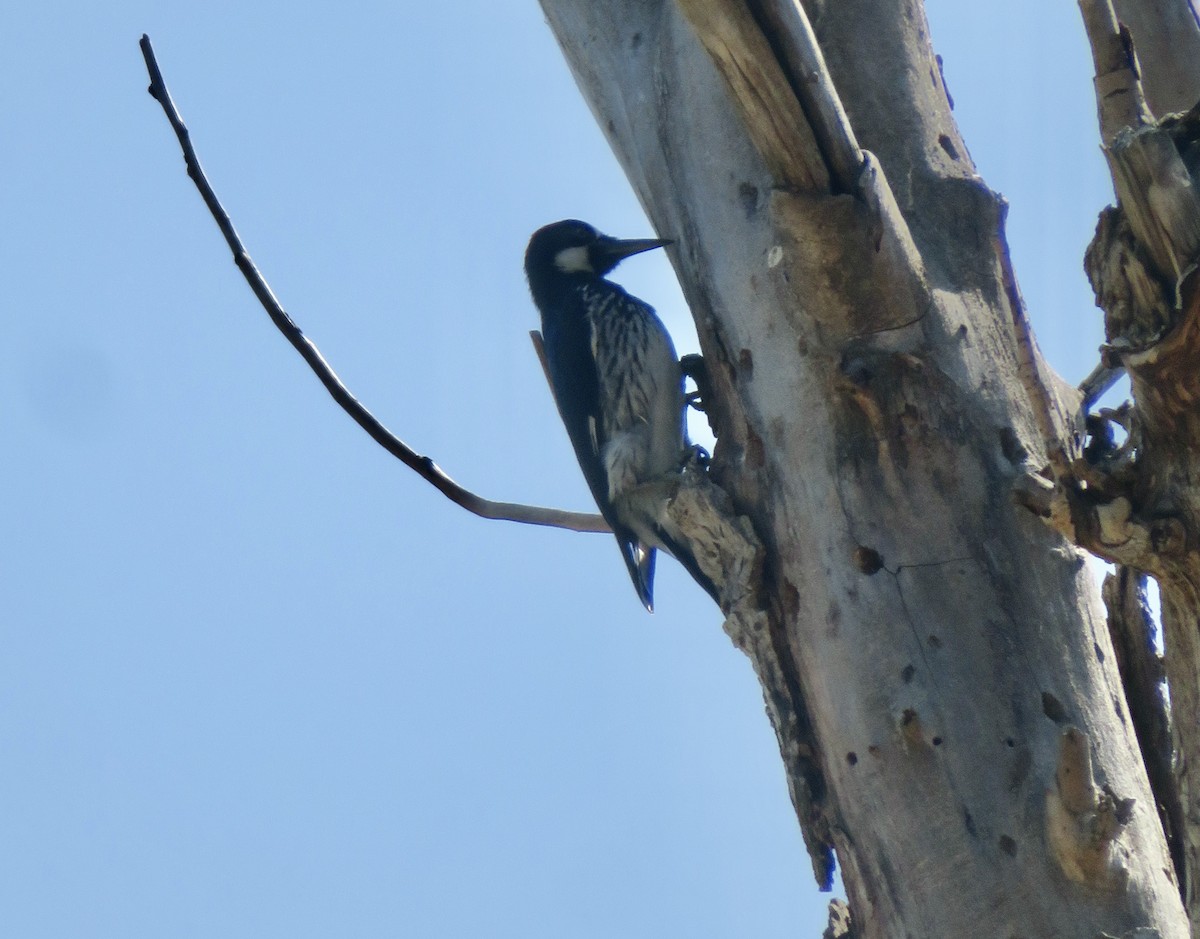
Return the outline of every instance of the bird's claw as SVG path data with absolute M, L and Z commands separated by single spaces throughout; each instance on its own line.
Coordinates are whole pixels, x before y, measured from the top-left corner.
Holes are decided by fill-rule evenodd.
M 695 390 L 685 395 L 685 407 L 691 407 L 700 412 L 705 414 L 710 428 L 715 436 L 719 436 L 712 416 L 709 412 L 708 404 L 714 400 L 706 362 L 701 354 L 689 354 L 681 357 L 679 364 L 684 375 L 694 383 Z
M 681 357 L 679 363 L 681 370 L 685 376 L 692 379 L 698 386 L 702 385 L 707 377 L 706 364 L 702 355 L 697 353 L 690 353 Z
M 693 467 L 706 471 L 709 467 L 711 463 L 711 456 L 705 448 L 699 445 L 692 445 L 685 451 L 683 465 L 684 468 Z

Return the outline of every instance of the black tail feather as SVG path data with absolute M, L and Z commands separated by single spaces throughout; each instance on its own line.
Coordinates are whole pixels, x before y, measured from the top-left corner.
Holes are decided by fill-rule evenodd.
M 626 540 L 618 533 L 617 538 L 628 570 L 636 592 L 640 600 L 648 612 L 653 613 L 653 585 L 657 550 L 639 545 L 636 541 Z
M 622 532 L 616 536 L 636 593 L 648 612 L 653 612 L 653 587 L 656 557 L 656 549 L 642 544 L 629 532 Z M 691 576 L 720 607 L 720 599 L 717 587 L 701 568 L 689 548 L 656 526 L 654 537 L 658 544 L 681 564 Z

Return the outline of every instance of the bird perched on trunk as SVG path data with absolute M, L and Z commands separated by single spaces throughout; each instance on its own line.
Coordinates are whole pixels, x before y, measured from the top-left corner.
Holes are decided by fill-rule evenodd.
M 525 254 L 525 268 L 533 298 L 540 312 L 546 364 L 554 397 L 586 480 L 601 513 L 614 532 L 639 597 L 648 610 L 653 610 L 653 582 L 656 548 L 663 548 L 676 557 L 714 597 L 716 593 L 686 548 L 664 531 L 661 522 L 664 500 L 638 487 L 680 469 L 686 454 L 684 379 L 671 339 L 651 307 L 605 278 L 624 258 L 671 243 L 655 239 L 620 240 L 603 235 L 584 222 L 567 219 L 544 227 L 533 234 Z

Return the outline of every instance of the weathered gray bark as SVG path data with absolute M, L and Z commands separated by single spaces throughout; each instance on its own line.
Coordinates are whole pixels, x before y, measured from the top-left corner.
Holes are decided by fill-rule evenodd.
M 1200 70 L 1200 23 L 1195 0 L 1113 0 L 1117 17 L 1129 30 L 1137 50 L 1147 102 L 1152 112 L 1159 116 L 1190 109 L 1197 101 L 1197 75 Z
M 1087 258 L 1087 269 L 1106 319 L 1107 356 L 1127 368 L 1134 402 L 1118 418 L 1130 437 L 1122 448 L 1094 455 L 1085 469 L 1089 498 L 1072 498 L 1075 539 L 1100 555 L 1156 578 L 1160 586 L 1166 651 L 1164 672 L 1170 688 L 1172 756 L 1165 775 L 1160 767 L 1162 722 L 1153 699 L 1138 693 L 1138 675 L 1127 676 L 1129 699 L 1171 843 L 1194 935 L 1200 934 L 1200 788 L 1193 776 L 1200 763 L 1200 526 L 1200 500 L 1197 356 L 1200 351 L 1200 313 L 1193 267 L 1200 252 L 1200 189 L 1197 185 L 1195 151 L 1200 135 L 1200 114 L 1171 118 L 1167 112 L 1193 108 L 1200 99 L 1200 29 L 1188 0 L 1119 0 L 1113 5 L 1126 30 L 1118 30 L 1107 1 L 1081 0 L 1096 63 L 1097 114 L 1119 204 L 1104 211 Z
M 1068 530 L 1074 509 L 1072 397 L 1048 371 L 1028 335 L 1003 240 L 1003 202 L 978 179 L 952 118 L 918 1 L 807 2 L 808 21 L 789 0 L 541 0 L 576 77 L 658 231 L 679 240 L 672 258 L 694 315 L 713 388 L 708 403 L 719 437 L 709 477 L 683 494 L 719 486 L 732 502 L 711 499 L 680 527 L 713 545 L 709 558 L 737 557 L 739 572 L 723 579 L 726 627 L 759 675 L 818 880 L 826 883 L 837 850 L 857 934 L 866 937 L 1188 936 L 1189 930 L 1098 595 L 1080 552 L 1009 495 L 1019 485 L 1036 491 L 1023 497 Z

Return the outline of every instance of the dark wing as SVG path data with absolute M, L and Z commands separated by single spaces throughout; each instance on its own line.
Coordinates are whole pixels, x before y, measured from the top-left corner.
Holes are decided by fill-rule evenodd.
M 647 609 L 652 611 L 655 549 L 639 544 L 636 535 L 619 522 L 609 499 L 607 474 L 601 456 L 605 443 L 597 366 L 592 351 L 591 327 L 586 316 L 543 315 L 543 337 L 552 391 L 561 417 L 590 490 L 602 515 L 613 530 L 638 596 Z

